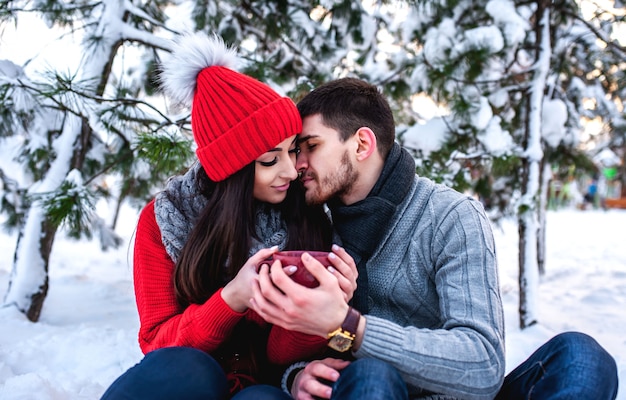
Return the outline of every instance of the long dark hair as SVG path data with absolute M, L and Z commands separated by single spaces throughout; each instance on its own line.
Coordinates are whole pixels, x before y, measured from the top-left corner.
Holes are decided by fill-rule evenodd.
M 255 170 L 253 162 L 223 181 L 212 182 L 201 168 L 197 181 L 202 194 L 207 198 L 208 202 L 197 221 L 182 250 L 175 267 L 174 280 L 175 292 L 179 303 L 184 307 L 190 304 L 202 304 L 217 290 L 234 277 L 249 257 L 251 238 L 256 236 L 255 227 L 255 210 L 257 201 L 253 195 Z M 303 189 L 299 181 L 294 181 L 290 186 L 285 200 L 276 206 L 281 212 L 282 218 L 286 221 L 288 234 L 287 249 L 329 250 L 332 243 L 332 230 L 329 219 L 321 206 L 305 206 Z

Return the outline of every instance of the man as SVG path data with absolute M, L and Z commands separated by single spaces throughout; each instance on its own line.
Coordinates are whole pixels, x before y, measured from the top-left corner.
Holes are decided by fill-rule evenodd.
M 611 399 L 617 394 L 617 373 L 614 359 L 590 337 L 577 333 L 561 334 L 547 343 L 505 379 L 504 324 L 497 274 L 495 247 L 489 221 L 480 203 L 471 198 L 415 174 L 415 165 L 410 155 L 395 142 L 395 124 L 388 103 L 376 88 L 360 80 L 345 78 L 330 82 L 312 91 L 297 104 L 304 124 L 296 168 L 300 171 L 308 204 L 328 204 L 336 230 L 346 249 L 355 260 L 358 270 L 357 291 L 350 301 L 343 298 L 335 276 L 309 257 L 302 257 L 306 267 L 321 283 L 317 289 L 305 289 L 291 282 L 278 265 L 260 267 L 258 284 L 253 287 L 253 307 L 265 320 L 285 328 L 328 337 L 335 356 L 312 362 L 296 374 L 286 375 L 286 386 L 295 399 L 329 398 L 338 399 L 404 399 L 409 398 L 458 399 L 528 398 L 532 389 L 533 398 Z

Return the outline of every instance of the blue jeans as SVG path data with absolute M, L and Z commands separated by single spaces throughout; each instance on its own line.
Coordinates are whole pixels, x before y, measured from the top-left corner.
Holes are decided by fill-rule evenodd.
M 235 400 L 288 400 L 292 398 L 277 387 L 266 385 L 254 385 L 240 391 L 235 396 L 230 397 L 229 388 L 226 376 L 221 367 L 212 357 L 203 351 L 187 347 L 169 347 L 150 352 L 136 365 L 117 378 L 102 396 L 101 400 L 175 400 L 179 399 L 192 400 L 223 400 L 231 398 Z
M 407 387 L 399 373 L 395 368 L 386 362 L 370 358 L 363 358 L 352 362 L 350 365 L 341 371 L 340 377 L 333 385 L 333 387 L 331 399 L 350 400 L 408 400 L 408 394 Z
M 536 351 L 525 361 L 505 377 L 504 383 L 496 399 L 500 400 L 533 399 L 549 400 L 554 399 L 565 400 L 569 399 L 584 400 L 593 400 L 616 399 L 618 387 L 617 367 L 614 359 L 590 336 L 576 332 L 565 332 L 554 337 Z
M 615 399 L 618 387 L 617 368 L 614 360 L 593 338 L 581 333 L 570 332 L 557 335 L 541 347 L 506 377 L 496 400 L 537 399 L 545 400 L 556 399 L 596 400 Z M 207 354 L 199 350 L 181 347 L 159 349 L 147 354 L 142 361 L 118 378 L 103 395 L 102 400 L 135 399 L 189 399 L 227 399 L 229 395 L 226 378 L 219 364 Z M 383 361 L 372 359 L 360 359 L 350 363 L 333 386 L 333 399 L 348 400 L 352 399 L 385 400 L 408 399 L 407 387 L 396 369 Z M 288 399 L 292 398 L 276 387 L 265 385 L 254 385 L 243 390 L 234 396 L 234 400 L 258 400 Z
M 570 332 L 557 335 L 542 346 L 505 378 L 504 383 L 496 399 L 501 400 L 533 399 L 542 400 L 558 399 L 593 400 L 616 399 L 618 385 L 617 368 L 614 360 L 594 339 L 582 333 Z M 396 369 L 387 363 L 372 359 L 359 359 L 342 371 L 339 380 L 334 384 L 332 399 L 366 399 L 370 400 L 407 399 L 407 388 Z

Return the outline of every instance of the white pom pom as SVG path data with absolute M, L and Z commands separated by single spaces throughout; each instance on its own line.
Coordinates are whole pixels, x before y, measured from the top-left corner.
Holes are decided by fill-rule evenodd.
M 163 62 L 162 69 L 159 79 L 163 90 L 175 103 L 187 106 L 191 105 L 196 87 L 197 75 L 204 69 L 211 66 L 222 66 L 235 69 L 238 59 L 234 49 L 227 47 L 222 38 L 215 34 L 210 37 L 204 32 L 182 35 L 173 46 L 174 50 L 167 61 Z

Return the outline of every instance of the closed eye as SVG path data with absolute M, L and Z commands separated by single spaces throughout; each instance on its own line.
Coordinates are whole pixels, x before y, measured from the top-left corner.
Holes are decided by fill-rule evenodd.
M 278 162 L 278 157 L 276 157 L 272 160 L 267 162 L 263 161 L 258 161 L 260 165 L 264 166 L 265 167 L 270 167 L 274 165 Z

